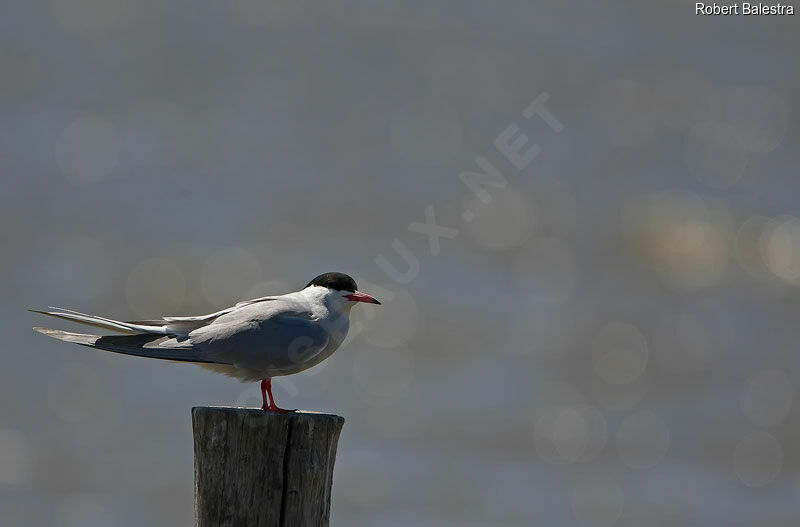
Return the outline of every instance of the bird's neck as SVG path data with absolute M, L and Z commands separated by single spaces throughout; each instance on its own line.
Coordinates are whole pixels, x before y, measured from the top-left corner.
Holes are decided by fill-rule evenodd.
M 309 287 L 300 292 L 306 299 L 310 305 L 316 318 L 333 318 L 348 317 L 352 306 L 351 302 L 325 288 L 319 287 Z

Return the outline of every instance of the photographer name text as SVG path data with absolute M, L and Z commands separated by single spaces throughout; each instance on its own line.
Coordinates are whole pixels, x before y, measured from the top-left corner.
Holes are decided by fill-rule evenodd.
M 696 3 L 695 8 L 696 15 L 794 15 L 794 8 L 792 5 L 780 4 L 748 3 L 723 4 L 711 3 L 713 4 L 700 3 Z

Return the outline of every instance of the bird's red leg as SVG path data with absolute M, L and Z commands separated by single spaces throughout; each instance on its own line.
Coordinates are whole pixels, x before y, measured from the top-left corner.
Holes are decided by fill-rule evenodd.
M 262 409 L 266 411 L 270 411 L 282 413 L 290 413 L 295 411 L 293 410 L 288 410 L 280 408 L 275 404 L 271 390 L 271 378 L 266 379 L 262 380 L 261 384 L 263 407 L 262 405 Z M 266 401 L 268 396 L 268 402 Z
M 269 410 L 269 405 L 267 399 L 267 390 L 269 385 L 270 387 L 269 379 L 264 379 L 261 381 L 262 403 L 262 409 L 265 411 Z M 271 400 L 271 393 L 270 398 Z M 271 386 L 270 389 L 271 392 Z

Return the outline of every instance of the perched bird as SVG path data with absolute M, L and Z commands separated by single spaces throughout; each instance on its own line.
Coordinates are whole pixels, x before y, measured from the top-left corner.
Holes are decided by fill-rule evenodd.
M 275 404 L 271 388 L 271 378 L 301 372 L 325 360 L 340 346 L 348 333 L 350 309 L 358 302 L 381 304 L 374 297 L 358 291 L 355 281 L 344 273 L 332 272 L 317 276 L 300 291 L 278 296 L 269 296 L 241 302 L 232 307 L 213 313 L 199 316 L 167 317 L 156 320 L 125 322 L 53 307 L 53 311 L 31 311 L 125 334 L 106 336 L 75 333 L 38 327 L 32 329 L 54 338 L 112 352 L 130 355 L 193 363 L 210 370 L 249 382 L 260 380 L 264 411 L 288 412 Z

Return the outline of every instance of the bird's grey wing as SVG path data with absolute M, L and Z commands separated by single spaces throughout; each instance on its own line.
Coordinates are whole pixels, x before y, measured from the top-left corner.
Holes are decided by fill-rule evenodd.
M 33 312 L 107 330 L 129 334 L 151 334 L 185 336 L 193 330 L 212 323 L 218 318 L 229 314 L 246 306 L 268 302 L 274 300 L 280 302 L 282 297 L 263 297 L 238 303 L 234 306 L 209 314 L 197 316 L 174 316 L 151 320 L 129 321 L 121 321 L 95 315 L 91 315 L 64 308 L 51 307 L 52 311 L 29 310 Z
M 240 368 L 277 372 L 295 371 L 303 364 L 310 362 L 328 346 L 329 334 L 322 325 L 314 320 L 306 307 L 296 302 L 281 299 L 273 302 L 245 305 L 190 333 L 189 340 L 205 359 L 215 362 L 234 365 Z
M 280 300 L 280 297 L 271 296 L 258 298 L 237 303 L 237 304 L 228 308 L 209 314 L 194 316 L 166 316 L 160 319 L 135 321 L 128 322 L 128 324 L 135 324 L 141 327 L 153 326 L 166 328 L 166 331 L 171 334 L 184 335 L 203 326 L 210 324 L 220 317 L 233 312 L 243 307 L 257 303 L 266 302 L 274 300 Z

